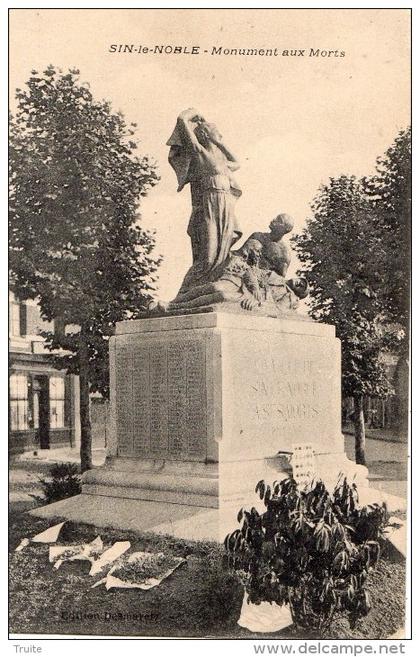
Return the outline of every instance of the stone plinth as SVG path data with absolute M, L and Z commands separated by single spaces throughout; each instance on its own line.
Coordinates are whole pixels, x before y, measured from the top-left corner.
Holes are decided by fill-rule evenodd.
M 221 535 L 234 525 L 235 512 L 242 504 L 255 503 L 254 487 L 259 478 L 274 480 L 287 470 L 286 461 L 278 452 L 291 453 L 293 444 L 313 444 L 317 472 L 333 483 L 342 469 L 353 474 L 357 471 L 344 455 L 344 445 L 341 433 L 340 370 L 340 343 L 332 326 L 296 319 L 282 320 L 242 314 L 211 312 L 207 313 L 137 320 L 120 323 L 110 345 L 112 437 L 106 467 L 88 472 L 84 477 L 83 494 L 113 497 L 221 510 Z
M 197 314 L 144 319 L 119 323 L 110 344 L 111 386 L 111 438 L 106 466 L 85 473 L 80 503 L 122 509 L 132 517 L 137 515 L 140 526 L 166 531 L 187 538 L 222 538 L 236 526 L 236 515 L 240 506 L 256 505 L 255 484 L 263 478 L 270 482 L 284 477 L 290 469 L 287 460 L 295 444 L 313 445 L 316 473 L 333 486 L 341 472 L 359 478 L 359 485 L 366 485 L 366 469 L 349 461 L 345 455 L 341 426 L 341 384 L 340 343 L 332 326 L 299 319 L 279 319 L 243 314 L 210 312 Z
M 333 326 L 300 320 L 281 320 L 264 317 L 215 313 L 121 322 L 118 326 L 116 335 L 111 341 L 111 386 L 115 392 L 112 401 L 115 425 L 115 440 L 112 450 L 117 456 L 180 461 L 215 462 L 260 459 L 262 455 L 271 456 L 280 451 L 290 451 L 292 443 L 312 442 L 316 453 L 343 452 L 343 443 L 340 427 L 340 342 L 336 339 Z

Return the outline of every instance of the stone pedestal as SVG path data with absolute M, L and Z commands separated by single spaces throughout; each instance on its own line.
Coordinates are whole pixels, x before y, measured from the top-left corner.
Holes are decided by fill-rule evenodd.
M 340 375 L 340 342 L 335 337 L 334 327 L 298 319 L 281 320 L 245 314 L 205 313 L 120 322 L 110 344 L 111 386 L 111 441 L 106 466 L 84 474 L 83 496 L 100 496 L 105 506 L 106 499 L 142 501 L 142 508 L 154 513 L 159 504 L 176 517 L 180 509 L 190 509 L 195 519 L 200 510 L 214 510 L 211 521 L 213 538 L 221 538 L 235 527 L 236 512 L 243 505 L 256 505 L 255 485 L 262 477 L 269 482 L 284 477 L 289 468 L 287 456 L 295 445 L 310 443 L 314 448 L 316 473 L 333 486 L 341 472 L 359 478 L 359 484 L 365 485 L 366 470 L 346 459 L 341 431 Z M 186 534 L 195 532 L 187 514 Z

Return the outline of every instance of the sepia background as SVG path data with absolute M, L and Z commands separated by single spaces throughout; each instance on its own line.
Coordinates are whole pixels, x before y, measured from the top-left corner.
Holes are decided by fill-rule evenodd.
M 173 297 L 190 262 L 190 246 L 186 231 L 190 207 L 189 190 L 177 195 L 175 176 L 167 161 L 167 141 L 180 111 L 193 105 L 220 128 L 226 142 L 242 164 L 237 177 L 244 191 L 236 210 L 245 237 L 255 230 L 265 229 L 271 217 L 282 211 L 295 217 L 295 232 L 300 230 L 310 212 L 310 203 L 321 183 L 339 174 L 369 175 L 373 171 L 376 157 L 388 147 L 399 130 L 410 123 L 410 10 L 250 10 L 64 10 L 12 10 L 10 17 L 10 80 L 12 113 L 14 88 L 23 86 L 32 69 L 43 70 L 49 63 L 62 68 L 77 67 L 81 72 L 81 80 L 89 83 L 94 97 L 110 100 L 114 109 L 122 111 L 128 121 L 138 122 L 139 153 L 149 155 L 158 162 L 161 180 L 142 204 L 143 226 L 157 231 L 157 251 L 165 257 L 159 271 L 159 296 L 165 300 Z M 109 53 L 110 44 L 168 45 L 235 48 L 307 49 L 344 50 L 345 58 L 199 55 L 154 55 Z
M 301 231 L 311 213 L 310 204 L 321 184 L 341 175 L 369 176 L 374 173 L 376 159 L 410 123 L 410 13 L 408 9 L 224 10 L 25 9 L 10 13 L 10 108 L 15 111 L 14 89 L 22 87 L 35 69 L 41 72 L 49 66 L 80 69 L 80 80 L 90 86 L 94 99 L 105 99 L 130 122 L 138 123 L 139 155 L 148 155 L 158 163 L 161 180 L 141 202 L 142 226 L 156 232 L 157 252 L 164 256 L 158 271 L 158 294 L 163 301 L 174 297 L 191 262 L 190 241 L 186 232 L 191 206 L 188 188 L 178 195 L 175 175 L 167 160 L 167 143 L 179 112 L 192 105 L 220 128 L 226 143 L 242 163 L 237 178 L 244 192 L 236 207 L 244 239 L 252 232 L 266 229 L 272 217 L 282 211 L 295 217 L 295 233 Z M 11 550 L 11 631 L 140 636 L 191 636 L 203 636 L 204 628 L 215 628 L 221 637 L 249 638 L 248 630 L 238 624 L 243 592 L 217 576 L 218 562 L 199 546 L 198 559 L 191 569 L 174 576 L 151 603 L 152 592 L 139 603 L 128 597 L 86 590 L 86 578 L 45 569 L 45 553 L 32 546 L 23 554 L 13 549 L 25 537 L 36 535 L 50 512 L 39 487 L 40 475 L 50 472 L 51 463 L 83 464 L 87 431 L 81 434 L 79 380 L 75 375 L 51 369 L 38 325 L 45 329 L 35 300 L 21 301 L 11 293 L 11 368 L 10 407 L 16 410 L 11 423 Z M 298 331 L 280 344 L 272 334 L 257 348 L 248 334 L 241 343 L 239 322 L 229 356 L 236 365 L 224 368 L 222 405 L 226 411 L 221 423 L 225 435 L 233 436 L 241 425 L 237 443 L 227 442 L 239 463 L 254 463 L 241 427 L 257 391 L 271 389 L 273 400 L 282 389 L 286 359 L 305 358 L 305 349 L 315 351 L 312 339 L 300 333 L 314 328 L 302 321 Z M 393 399 L 366 397 L 366 457 L 374 489 L 395 502 L 400 522 L 395 523 L 401 555 L 406 551 L 407 433 L 408 357 L 390 356 L 387 370 L 399 386 Z M 354 398 L 346 397 L 340 408 L 339 351 L 327 351 L 327 337 L 323 337 L 316 375 L 303 365 L 305 377 L 322 391 L 322 403 L 333 409 L 333 422 L 318 427 L 315 421 L 290 429 L 290 440 L 324 441 L 326 452 L 325 476 L 333 477 L 355 454 Z M 373 612 L 359 634 L 343 634 L 343 626 L 334 627 L 332 636 L 343 638 L 391 638 L 404 637 L 405 563 L 380 564 L 375 586 Z M 129 516 L 153 534 L 156 518 L 148 512 L 123 513 L 120 504 L 100 502 L 98 508 L 76 496 L 71 502 L 79 516 L 67 537 L 82 543 L 93 538 L 88 514 L 99 525 L 106 544 L 124 538 L 120 520 Z M 106 401 L 99 395 L 86 392 L 84 410 L 90 405 L 93 466 L 101 466 L 117 444 Z M 201 55 L 110 53 L 110 45 L 201 47 Z M 210 55 L 212 48 L 305 50 L 305 57 Z M 133 426 L 131 386 L 133 366 L 122 360 L 115 378 L 127 409 L 127 427 Z M 149 376 L 143 387 L 147 408 L 164 408 L 165 400 Z M 235 478 L 229 461 L 219 480 L 229 483 L 256 481 L 262 474 L 241 469 Z M 376 237 L 369 219 L 361 232 L 358 219 L 355 233 L 364 235 L 359 261 L 370 262 L 368 236 Z M 332 256 L 339 245 L 349 254 L 351 247 L 339 227 L 330 257 L 322 256 L 327 271 L 335 275 Z M 173 550 L 157 533 L 150 543 L 141 536 L 132 549 Z M 345 57 L 307 57 L 310 49 L 345 51 Z M 265 433 L 250 428 L 248 437 L 260 434 L 263 440 L 249 440 L 250 449 L 266 450 Z M 35 399 L 44 408 L 43 423 L 29 416 Z M 123 622 L 109 623 L 106 614 L 111 610 L 127 613 Z M 173 512 L 161 488 L 165 511 L 173 524 Z M 86 611 L 102 612 L 94 623 L 81 615 Z M 203 362 L 194 357 L 192 371 L 199 372 Z M 184 527 L 188 533 L 201 525 L 186 521 Z M 335 383 L 330 384 L 325 371 L 335 370 Z M 316 330 L 332 333 L 333 328 L 318 323 Z M 390 254 L 406 253 L 393 242 Z M 301 402 L 298 379 L 292 394 Z M 243 383 L 259 383 L 247 394 Z M 188 386 L 201 394 L 200 380 Z M 127 474 L 122 468 L 118 475 L 125 484 Z M 139 350 L 145 347 L 145 339 L 139 334 Z M 340 452 L 328 451 L 338 440 Z M 197 411 L 198 427 L 206 426 Z M 293 259 L 290 274 L 300 265 Z M 50 227 L 58 218 L 50 212 Z M 24 239 L 29 226 L 22 221 Z M 140 608 L 139 619 L 129 616 Z M 39 509 L 33 516 L 22 512 Z M 345 227 L 347 215 L 340 213 Z

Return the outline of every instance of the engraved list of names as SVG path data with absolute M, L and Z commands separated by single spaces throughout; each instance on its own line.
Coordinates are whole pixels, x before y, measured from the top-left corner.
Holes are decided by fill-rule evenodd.
M 118 453 L 122 456 L 136 456 L 146 458 L 168 458 L 178 460 L 205 458 L 207 435 L 205 345 L 201 340 L 175 340 L 138 345 L 125 345 L 118 347 L 118 356 L 116 366 L 116 402 Z

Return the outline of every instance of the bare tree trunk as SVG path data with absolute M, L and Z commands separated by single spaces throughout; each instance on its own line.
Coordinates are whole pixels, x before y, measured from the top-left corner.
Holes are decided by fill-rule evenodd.
M 81 471 L 82 473 L 92 468 L 92 444 L 90 414 L 90 399 L 89 395 L 90 391 L 89 378 L 88 351 L 86 342 L 81 335 L 81 343 L 79 353 L 80 364 L 79 369 L 80 395 L 80 412 L 81 434 L 80 453 Z
M 354 395 L 354 411 L 353 418 L 355 434 L 355 456 L 357 464 L 366 465 L 365 448 L 366 442 L 363 403 L 363 395 Z

